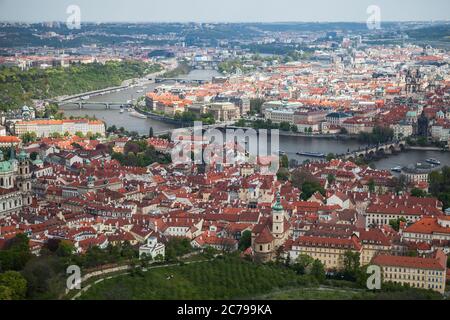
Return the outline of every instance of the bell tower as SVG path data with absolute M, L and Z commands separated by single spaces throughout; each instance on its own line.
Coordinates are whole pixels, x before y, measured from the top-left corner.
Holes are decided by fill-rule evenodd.
M 27 153 L 22 150 L 19 154 L 17 158 L 18 163 L 17 186 L 22 193 L 22 201 L 23 205 L 31 205 L 32 201 L 32 184 L 31 182 L 32 176 L 30 168 L 30 160 Z
M 281 201 L 279 191 L 276 196 L 276 202 L 273 206 L 272 209 L 272 233 L 275 238 L 278 239 L 282 238 L 285 230 L 284 229 L 284 222 L 285 214 L 282 204 L 281 206 Z

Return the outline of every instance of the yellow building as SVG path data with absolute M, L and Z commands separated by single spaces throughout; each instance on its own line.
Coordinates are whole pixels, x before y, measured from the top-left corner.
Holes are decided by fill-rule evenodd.
M 445 290 L 446 276 L 446 266 L 447 256 L 440 250 L 436 250 L 431 257 L 413 257 L 405 256 L 379 255 L 373 258 L 372 264 L 380 266 L 381 268 L 383 282 L 391 282 L 403 284 L 408 284 L 412 287 L 424 289 L 430 289 L 443 294 Z
M 353 236 L 349 238 L 335 238 L 312 236 L 301 236 L 293 242 L 292 247 L 289 253 L 292 260 L 295 260 L 300 255 L 304 254 L 316 259 L 320 260 L 326 269 L 343 269 L 344 265 L 344 256 L 345 252 L 349 251 L 361 254 L 362 250 L 362 247 L 357 236 Z

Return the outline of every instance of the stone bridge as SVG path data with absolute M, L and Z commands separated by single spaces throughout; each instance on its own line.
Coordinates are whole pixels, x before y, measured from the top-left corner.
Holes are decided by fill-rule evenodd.
M 134 105 L 132 103 L 122 102 L 124 103 L 118 102 L 101 102 L 79 101 L 68 101 L 64 102 L 59 102 L 58 105 L 60 107 L 66 105 L 77 105 L 79 109 L 83 109 L 87 107 L 88 106 L 101 105 L 105 106 L 105 109 L 112 109 L 113 106 L 120 107 L 129 108 L 127 107 L 131 107 Z
M 192 79 L 174 78 L 157 78 L 159 77 L 155 78 L 155 83 L 161 83 L 170 81 L 178 83 L 187 84 L 187 83 L 202 84 L 206 83 L 209 81 L 202 79 Z
M 364 148 L 360 148 L 343 154 L 338 154 L 337 157 L 343 159 L 353 159 L 371 157 L 377 155 L 390 154 L 404 150 L 406 147 L 406 142 L 402 140 L 398 141 L 393 141 L 377 145 L 369 146 Z

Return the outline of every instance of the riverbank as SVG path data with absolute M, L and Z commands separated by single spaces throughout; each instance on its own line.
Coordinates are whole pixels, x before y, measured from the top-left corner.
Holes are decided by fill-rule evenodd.
M 427 151 L 435 151 L 450 152 L 450 150 L 448 149 L 444 149 L 437 147 L 430 147 L 412 146 L 408 146 L 409 151 L 410 150 Z

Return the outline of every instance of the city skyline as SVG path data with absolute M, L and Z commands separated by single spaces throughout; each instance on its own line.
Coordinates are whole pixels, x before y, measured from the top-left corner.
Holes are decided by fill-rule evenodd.
M 247 22 L 365 22 L 370 15 L 367 11 L 368 6 L 379 5 L 382 21 L 448 21 L 448 13 L 450 9 L 450 2 L 443 0 L 434 0 L 427 2 L 399 0 L 394 2 L 383 0 L 375 2 L 369 0 L 346 0 L 344 4 L 328 0 L 321 0 L 310 3 L 303 1 L 283 0 L 275 2 L 267 0 L 258 1 L 254 0 L 248 0 L 241 2 L 234 0 L 219 4 L 213 1 L 199 0 L 188 1 L 172 0 L 163 3 L 151 1 L 133 0 L 127 3 L 118 0 L 109 1 L 106 7 L 104 1 L 91 2 L 82 0 L 76 2 L 67 0 L 60 1 L 46 0 L 37 3 L 21 0 L 17 1 L 3 0 L 0 4 L 0 21 L 25 22 L 65 21 L 69 15 L 66 11 L 69 5 L 78 5 L 81 12 L 81 22 L 203 22 L 207 23 L 220 22 L 238 23 Z

